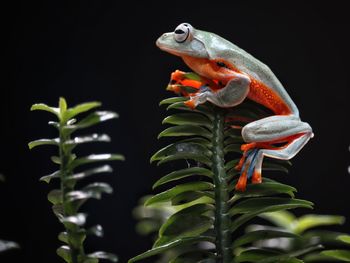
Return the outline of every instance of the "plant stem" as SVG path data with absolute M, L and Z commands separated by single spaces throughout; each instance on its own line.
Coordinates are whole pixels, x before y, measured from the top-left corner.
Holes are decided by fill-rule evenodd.
M 214 176 L 213 177 L 215 188 L 215 204 L 216 202 L 215 219 L 214 227 L 216 234 L 216 249 L 219 262 L 227 263 L 231 263 L 233 258 L 231 244 L 232 246 L 230 228 L 230 216 L 228 212 L 229 208 L 228 202 L 229 198 L 229 192 L 227 187 L 226 174 L 224 166 L 224 133 L 224 118 L 225 114 L 224 110 L 218 108 L 214 108 L 214 112 L 212 146 L 212 150 L 213 154 L 212 159 Z
M 76 210 L 67 200 L 67 193 L 74 189 L 74 185 L 68 182 L 66 178 L 72 173 L 68 167 L 71 157 L 71 151 L 69 147 L 65 147 L 64 145 L 67 140 L 70 140 L 70 134 L 64 131 L 63 127 L 67 124 L 65 123 L 60 123 L 59 135 L 60 139 L 59 146 L 59 155 L 61 163 L 60 168 L 61 188 L 62 196 L 63 216 L 65 217 L 75 215 L 77 211 Z M 82 247 L 75 247 L 72 241 L 74 238 L 74 230 L 66 228 L 68 240 L 68 244 L 70 248 L 71 262 L 74 263 L 79 263 L 79 255 L 84 253 Z

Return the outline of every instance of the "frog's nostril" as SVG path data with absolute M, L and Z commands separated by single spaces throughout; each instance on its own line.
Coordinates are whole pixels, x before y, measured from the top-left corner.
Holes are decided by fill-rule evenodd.
M 162 36 L 162 38 L 166 38 L 168 35 L 168 33 L 164 33 Z

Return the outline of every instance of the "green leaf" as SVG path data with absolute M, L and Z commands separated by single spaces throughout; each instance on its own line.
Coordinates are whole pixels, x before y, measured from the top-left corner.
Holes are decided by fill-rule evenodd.
M 59 99 L 59 104 L 60 116 L 61 120 L 64 120 L 64 116 L 67 109 L 67 104 L 65 98 L 61 97 Z
M 235 160 L 228 161 L 225 165 L 225 169 L 226 171 L 231 169 L 235 167 L 238 163 L 239 161 L 239 159 L 233 159 Z
M 57 205 L 53 205 L 52 208 L 53 211 L 56 216 L 61 220 L 64 216 L 63 217 L 64 212 L 63 205 L 61 204 L 55 204 Z
M 304 239 L 308 240 L 312 240 L 316 238 L 317 238 L 319 244 L 322 244 L 328 246 L 338 247 L 344 245 L 344 243 L 338 239 L 340 237 L 338 236 L 344 235 L 344 233 L 326 230 L 311 230 L 307 231 L 302 235 Z
M 283 184 L 275 182 L 264 182 L 260 184 L 251 184 L 247 185 L 247 188 L 245 192 L 240 192 L 236 191 L 234 196 L 235 200 L 237 200 L 241 198 L 258 197 L 269 196 L 279 194 L 284 194 L 282 193 L 289 195 L 290 197 L 294 197 L 294 193 L 296 190 L 295 188 L 288 185 Z
M 350 262 L 350 251 L 348 250 L 325 250 L 327 251 L 322 251 L 321 254 L 338 259 L 339 260 L 347 262 Z
M 55 127 L 57 129 L 59 129 L 60 125 L 60 123 L 58 122 L 53 121 L 49 121 L 48 124 L 49 125 Z
M 213 226 L 213 219 L 202 215 L 208 211 L 212 211 L 214 208 L 213 206 L 205 204 L 197 204 L 192 206 L 185 208 L 174 214 L 163 224 L 159 231 L 160 238 L 156 241 L 155 246 L 163 245 L 165 240 L 165 242 L 170 242 L 170 240 L 177 239 L 181 237 L 191 237 L 199 235 L 203 233 Z
M 236 239 L 233 243 L 233 248 L 236 248 L 240 246 L 244 245 L 261 240 L 284 237 L 287 238 L 292 238 L 297 239 L 301 237 L 299 236 L 289 232 L 284 231 L 270 230 L 258 230 L 256 231 L 249 232 L 242 236 Z
M 183 125 L 193 125 L 204 126 L 210 129 L 212 128 L 212 122 L 205 116 L 201 114 L 195 113 L 179 113 L 167 117 L 163 120 L 163 124 Z
M 231 136 L 225 139 L 224 142 L 224 146 L 227 146 L 231 144 L 237 144 L 241 145 L 245 143 L 241 136 L 239 135 L 235 136 L 237 135 L 231 135 Z
M 340 235 L 337 239 L 345 243 L 350 244 L 350 235 Z
M 37 110 L 41 110 L 49 112 L 55 114 L 58 118 L 60 113 L 59 108 L 51 107 L 48 106 L 48 105 L 41 103 L 37 104 L 35 104 L 31 106 L 30 110 L 32 111 Z
M 60 232 L 58 236 L 58 239 L 63 242 L 67 244 L 69 243 L 68 239 L 68 235 L 67 232 Z
M 212 190 L 214 186 L 210 183 L 206 182 L 190 182 L 192 183 L 187 183 L 178 185 L 168 190 L 151 197 L 151 198 L 146 201 L 145 204 L 146 206 L 155 204 L 157 203 L 166 202 L 170 200 L 175 196 L 181 193 L 188 191 Z
M 186 252 L 178 256 L 174 259 L 168 262 L 171 263 L 192 263 L 196 262 L 201 263 L 207 262 L 205 263 L 214 263 L 218 262 L 215 259 L 215 254 L 211 253 L 211 252 L 201 250 L 195 251 Z
M 158 135 L 158 139 L 164 137 L 169 137 L 188 136 L 200 136 L 204 137 L 208 139 L 211 139 L 211 133 L 206 129 L 200 126 L 188 125 L 180 125 L 176 126 L 170 127 L 164 130 Z
M 177 143 L 194 143 L 203 145 L 203 146 L 208 148 L 209 150 L 212 146 L 212 145 L 210 141 L 202 137 L 193 137 L 184 139 L 178 141 Z
M 320 226 L 329 225 L 340 225 L 344 223 L 345 222 L 345 218 L 341 216 L 325 215 L 314 215 L 311 214 L 300 217 L 295 223 L 294 221 L 294 233 L 300 234 L 309 229 L 312 228 Z
M 71 167 L 70 167 L 72 170 L 77 167 L 85 164 L 99 162 L 104 161 L 108 161 L 123 160 L 125 159 L 123 155 L 117 154 L 93 154 L 88 156 L 75 159 L 71 164 Z
M 164 158 L 157 163 L 158 166 L 162 164 L 167 163 L 172 161 L 183 160 L 193 160 L 200 163 L 204 164 L 209 167 L 212 163 L 210 159 L 202 155 L 202 156 L 197 154 L 187 153 L 179 153 L 177 154 L 171 155 Z
M 91 253 L 87 255 L 88 258 L 105 259 L 113 262 L 117 262 L 118 261 L 118 257 L 115 255 L 114 254 L 101 251 L 96 252 L 92 253 Z
M 102 194 L 103 193 L 107 193 L 109 194 L 113 192 L 113 189 L 109 184 L 100 182 L 95 182 L 86 186 L 82 189 L 80 190 L 72 191 L 66 194 L 67 197 L 69 202 L 71 202 L 79 200 L 85 200 L 91 198 L 100 199 Z
M 184 246 L 188 246 L 203 241 L 214 242 L 214 240 L 212 237 L 204 236 L 200 236 L 196 237 L 187 237 L 178 239 L 163 245 L 156 247 L 153 248 L 129 260 L 128 263 L 132 263 L 152 256 L 160 254 L 169 250 L 173 248 Z
M 54 205 L 58 204 L 62 204 L 63 198 L 62 191 L 59 189 L 53 189 L 55 190 L 51 190 L 48 194 L 48 200 Z
M 278 163 L 267 162 L 263 162 L 262 169 L 265 171 L 278 171 L 286 173 L 289 173 L 288 167 L 287 169 L 286 166 L 282 164 Z
M 86 233 L 89 234 L 94 235 L 98 237 L 103 237 L 104 233 L 103 229 L 101 225 L 96 225 L 92 227 L 87 230 Z
M 199 199 L 200 198 L 207 197 L 208 203 L 214 203 L 214 195 L 212 192 L 200 191 L 189 191 L 178 194 L 171 199 L 171 203 L 173 206 L 182 205 L 187 203 L 192 202 Z
M 274 263 L 278 262 L 289 263 L 302 263 L 303 261 L 297 258 L 297 257 L 307 253 L 309 252 L 321 248 L 318 246 L 314 246 L 308 248 L 295 251 L 294 251 L 290 253 L 282 253 L 271 250 L 265 249 L 255 249 L 257 248 L 248 249 L 243 252 L 238 256 L 236 257 L 234 261 L 235 263 L 244 262 L 267 263 Z
M 304 263 L 304 261 L 299 259 L 295 257 L 279 256 L 275 256 L 270 258 L 258 261 L 257 263 L 273 263 L 277 262 L 290 263 Z
M 231 208 L 229 212 L 232 216 L 233 215 L 241 213 L 245 213 L 233 221 L 230 228 L 233 233 L 236 229 L 240 226 L 251 219 L 260 214 L 268 212 L 273 212 L 281 210 L 297 208 L 298 207 L 308 208 L 312 209 L 312 203 L 308 201 L 296 199 L 282 198 L 266 198 L 257 198 L 245 200 Z
M 176 102 L 172 104 L 167 107 L 167 110 L 173 109 L 185 111 L 194 112 L 200 113 L 206 115 L 208 118 L 212 120 L 213 118 L 212 105 L 204 104 L 199 105 L 194 109 L 192 109 L 185 105 L 184 102 L 185 101 L 189 100 L 187 99 L 183 101 L 177 102 Z
M 174 181 L 196 175 L 205 176 L 211 178 L 213 174 L 210 170 L 205 168 L 199 167 L 189 167 L 191 168 L 187 168 L 175 171 L 168 174 L 159 179 L 153 186 L 153 190 L 154 189 L 159 186 L 169 182 Z
M 281 227 L 287 230 L 292 232 L 292 228 L 294 224 L 294 223 L 297 219 L 296 218 L 291 212 L 283 210 L 279 211 L 277 211 L 268 213 L 264 213 L 259 216 L 269 221 L 277 226 Z
M 43 181 L 47 183 L 50 183 L 51 179 L 58 178 L 60 177 L 60 170 L 56 171 L 54 173 L 44 176 L 39 179 L 41 181 Z
M 247 262 L 258 262 L 258 261 L 268 257 L 270 257 L 278 254 L 277 252 L 269 250 L 263 249 L 251 248 L 253 249 L 248 249 L 244 251 L 234 258 L 234 263 Z
M 179 102 L 183 102 L 187 100 L 186 98 L 182 97 L 171 97 L 173 98 L 168 98 L 163 100 L 158 104 L 161 105 L 166 105 L 175 103 Z
M 72 231 L 70 234 L 69 238 L 71 246 L 75 248 L 80 248 L 82 247 L 84 242 L 86 238 L 86 234 L 85 229 L 80 229 L 77 231 Z
M 92 113 L 77 123 L 66 127 L 68 129 L 73 129 L 71 130 L 87 128 L 97 124 L 114 118 L 118 118 L 118 114 L 114 112 L 108 111 L 97 111 Z
M 83 262 L 84 263 L 99 263 L 99 259 L 95 258 L 91 258 L 85 257 L 85 258 Z
M 51 161 L 56 164 L 61 164 L 61 160 L 60 157 L 56 156 L 51 156 Z
M 296 258 L 297 257 L 304 255 L 311 252 L 322 248 L 321 244 L 316 246 L 312 246 L 296 250 L 289 253 L 284 253 L 280 255 L 273 256 L 268 258 L 262 259 L 256 263 L 266 263 L 285 262 L 292 262 L 290 263 L 299 262 L 303 262 L 303 261 Z M 294 261 L 297 260 L 299 261 Z
M 252 198 L 244 200 L 233 207 L 231 208 L 229 212 L 231 216 L 238 214 L 243 214 L 253 212 L 259 209 L 268 207 L 270 208 L 274 206 L 280 210 L 285 209 L 284 207 L 288 208 L 288 206 L 301 205 L 311 205 L 311 203 L 307 201 L 298 199 L 283 198 L 277 197 L 263 197 L 259 198 Z
M 224 149 L 225 154 L 230 153 L 228 152 L 242 153 L 241 149 L 241 145 L 237 144 L 231 144 L 227 145 Z
M 33 149 L 35 147 L 43 145 L 53 145 L 58 146 L 59 144 L 59 138 L 54 138 L 56 139 L 41 139 L 33 141 L 32 140 L 29 144 L 28 142 L 29 149 Z
M 72 118 L 82 113 L 90 110 L 94 108 L 102 106 L 101 105 L 101 103 L 96 101 L 92 101 L 94 102 L 90 102 L 79 104 L 77 105 L 72 108 L 71 108 L 66 111 L 66 115 L 65 117 L 67 120 Z
M 217 261 L 213 258 L 208 258 L 198 261 L 198 263 L 216 263 Z
M 0 253 L 4 252 L 8 250 L 16 249 L 20 248 L 18 244 L 12 241 L 0 240 Z
M 65 226 L 68 229 L 73 229 L 77 226 L 81 226 L 85 224 L 87 215 L 84 213 L 78 213 L 75 215 L 64 217 L 61 220 L 61 221 Z
M 310 253 L 302 257 L 303 262 L 307 263 L 312 262 L 333 262 L 337 261 L 336 259 L 322 254 L 318 252 L 313 252 L 315 253 Z
M 161 230 L 163 231 L 158 239 L 154 245 L 155 247 L 163 245 L 177 239 L 187 237 L 195 237 L 205 232 L 213 226 L 213 219 L 206 216 L 200 216 L 188 214 L 186 215 L 179 215 L 175 218 L 170 219 L 162 226 Z
M 181 143 L 177 143 L 171 144 L 163 148 L 157 152 L 151 157 L 150 162 L 158 161 L 163 159 L 169 156 L 174 155 L 178 153 L 185 153 L 203 155 L 207 157 L 210 157 L 212 153 L 207 148 L 202 145 L 197 143 L 187 142 L 179 142 Z
M 99 167 L 90 169 L 85 171 L 68 176 L 64 179 L 69 180 L 80 180 L 95 174 L 104 173 L 109 173 L 114 171 L 110 165 L 104 165 Z
M 109 142 L 111 141 L 109 136 L 106 134 L 95 134 L 97 133 L 90 135 L 81 137 L 83 136 L 76 137 L 70 140 L 68 140 L 63 144 L 68 145 L 77 145 L 85 143 L 96 142 Z
M 71 255 L 70 248 L 67 246 L 66 245 L 59 247 L 56 251 L 56 253 L 68 263 L 72 263 L 71 259 Z
M 158 161 L 158 165 L 167 162 L 175 160 L 184 159 L 192 159 L 204 163 L 208 165 L 211 163 L 209 157 L 211 153 L 207 148 L 200 144 L 194 143 L 174 143 L 160 150 L 153 155 L 150 160 L 151 162 Z
M 199 81 L 201 80 L 201 76 L 194 72 L 186 72 L 184 75 L 184 79 L 196 80 Z

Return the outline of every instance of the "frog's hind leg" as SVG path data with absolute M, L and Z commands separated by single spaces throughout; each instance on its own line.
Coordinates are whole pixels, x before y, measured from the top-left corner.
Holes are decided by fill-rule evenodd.
M 242 137 L 248 144 L 242 145 L 242 149 L 244 152 L 243 156 L 239 164 L 236 168 L 242 171 L 244 170 L 244 166 L 248 162 L 250 167 L 247 178 L 251 177 L 253 183 L 261 183 L 261 169 L 264 156 L 266 156 L 277 159 L 288 160 L 295 156 L 313 136 L 312 129 L 309 124 L 300 120 L 298 116 L 290 115 L 277 115 L 269 117 L 250 123 L 243 127 L 242 132 Z M 254 163 L 248 160 L 250 155 L 249 152 L 255 149 L 256 151 L 254 158 Z M 238 190 L 245 190 L 237 183 L 236 188 Z M 277 143 L 286 143 L 282 146 L 276 146 Z

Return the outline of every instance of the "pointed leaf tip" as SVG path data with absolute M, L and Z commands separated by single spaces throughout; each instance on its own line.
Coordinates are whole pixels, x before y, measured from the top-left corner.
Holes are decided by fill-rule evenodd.
M 69 119 L 70 119 L 82 113 L 90 110 L 94 108 L 99 107 L 102 105 L 101 102 L 97 101 L 91 101 L 93 102 L 88 102 L 80 104 L 77 105 L 72 108 L 68 109 L 66 113 L 66 118 Z
M 64 97 L 60 97 L 59 100 L 59 104 L 60 114 L 63 114 L 67 109 L 67 103 Z
M 58 146 L 59 142 L 59 138 L 54 138 L 56 139 L 41 139 L 29 142 L 28 145 L 28 146 L 30 150 L 37 146 L 46 145 L 54 145 Z
M 43 103 L 39 103 L 37 104 L 33 104 L 30 109 L 32 111 L 37 110 L 41 110 L 49 112 L 56 115 L 58 118 L 59 114 L 59 109 L 55 107 L 51 107 Z
M 118 261 L 118 257 L 115 255 L 114 254 L 101 251 L 98 251 L 87 255 L 88 258 L 105 259 L 109 260 L 113 262 L 117 262 Z

